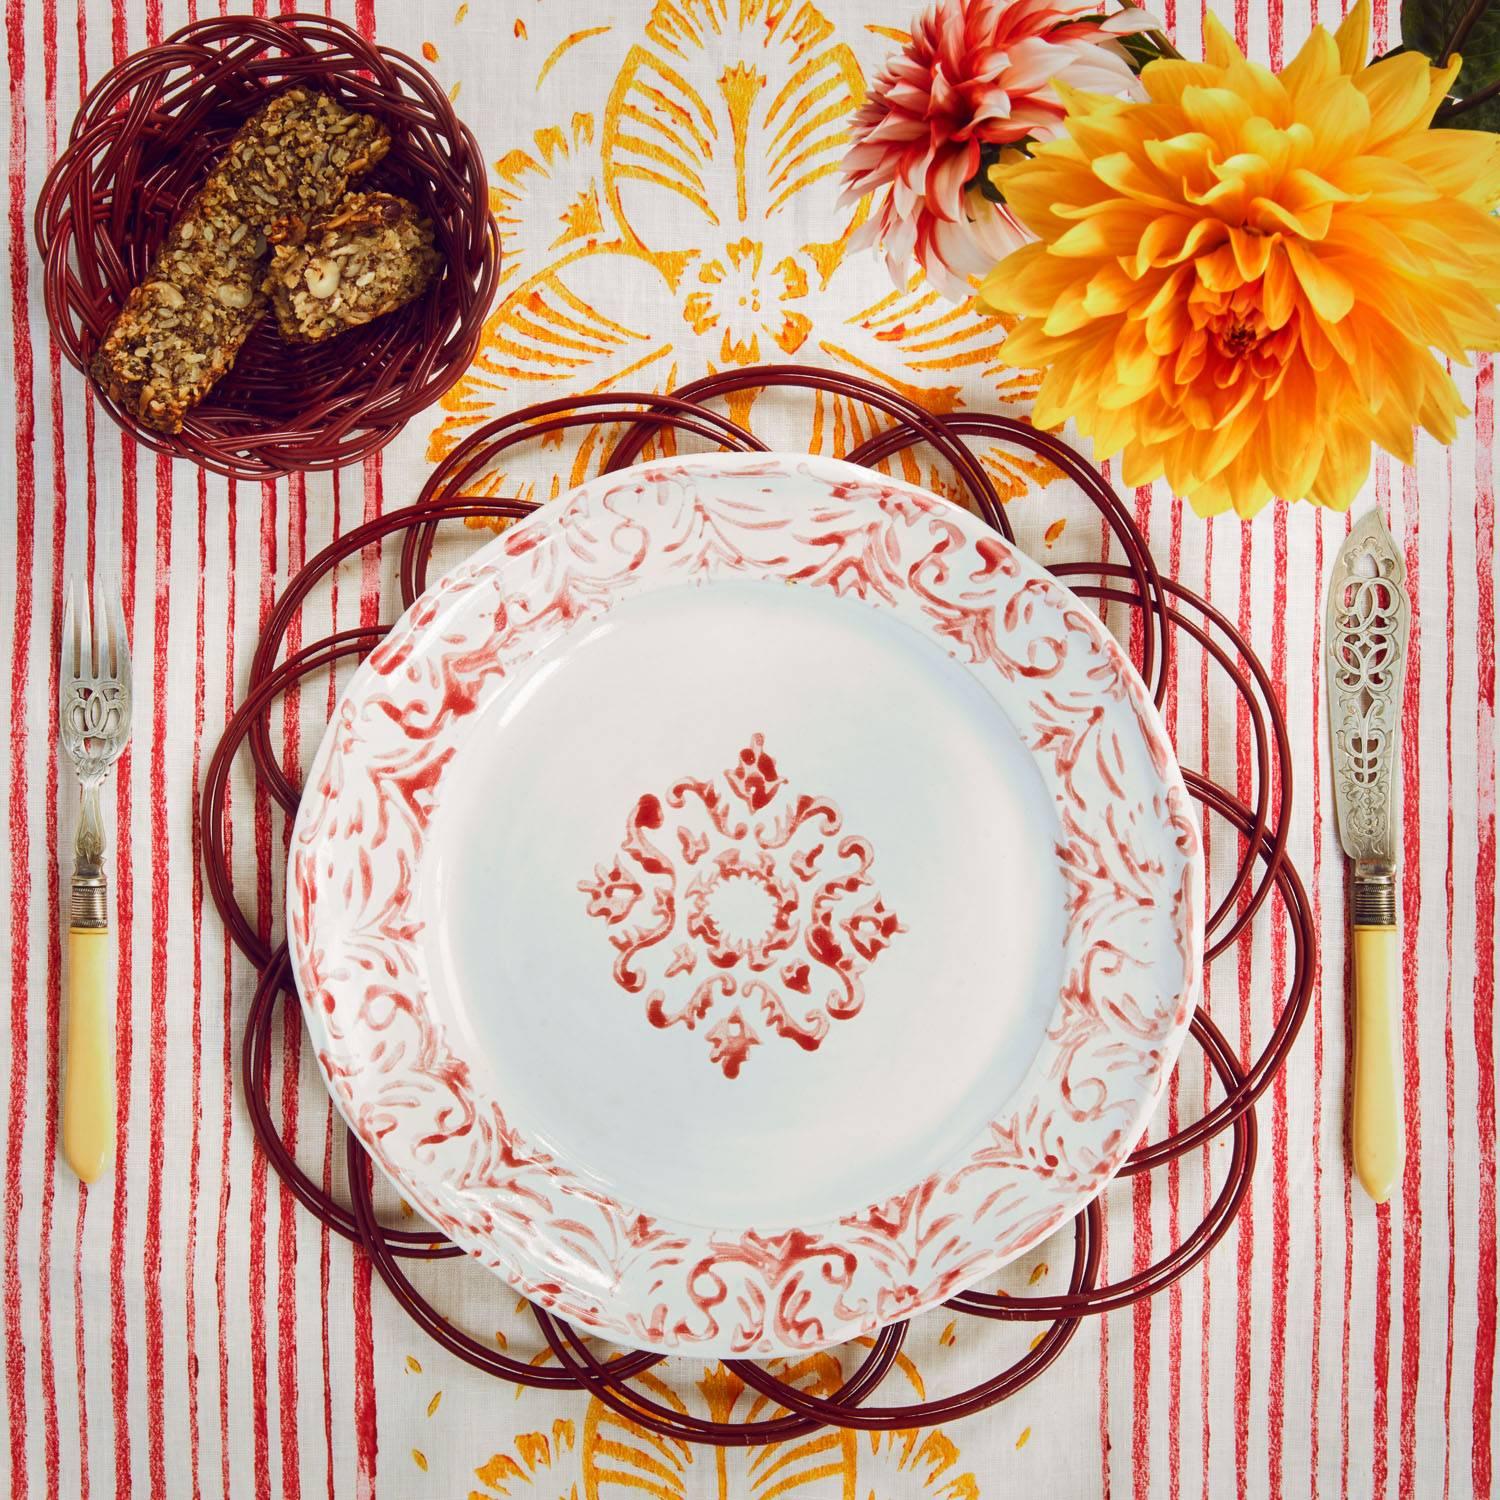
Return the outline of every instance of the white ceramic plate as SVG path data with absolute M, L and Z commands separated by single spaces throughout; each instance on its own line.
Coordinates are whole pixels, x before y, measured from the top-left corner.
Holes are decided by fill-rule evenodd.
M 1034 1245 L 1100 1192 L 1142 1134 L 1181 1044 L 1198 990 L 1202 939 L 1200 840 L 1178 768 L 1143 684 L 1090 609 L 965 511 L 921 490 L 827 459 L 743 454 L 663 460 L 593 481 L 510 530 L 427 591 L 355 675 L 318 752 L 295 828 L 288 885 L 290 946 L 307 1019 L 332 1096 L 373 1157 L 421 1213 L 528 1297 L 612 1341 L 705 1356 L 806 1352 L 935 1305 Z

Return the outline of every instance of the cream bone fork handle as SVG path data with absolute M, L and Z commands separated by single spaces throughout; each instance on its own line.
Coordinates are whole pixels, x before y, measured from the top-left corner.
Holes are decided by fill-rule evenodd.
M 91 608 L 87 588 L 74 581 L 69 587 L 61 643 L 59 724 L 61 743 L 77 774 L 82 791 L 71 891 L 68 942 L 68 1014 L 62 1104 L 62 1138 L 64 1157 L 81 1180 L 91 1183 L 108 1168 L 114 1153 L 115 1092 L 107 878 L 104 870 L 105 830 L 101 807 L 101 788 L 129 739 L 131 708 L 131 661 L 118 590 L 97 581 Z
M 1335 562 L 1327 600 L 1326 649 L 1333 778 L 1340 841 L 1353 866 L 1352 921 L 1355 1029 L 1352 1139 L 1355 1171 L 1372 1200 L 1384 1203 L 1401 1177 L 1404 1159 L 1403 1067 L 1400 1040 L 1401 952 L 1396 916 L 1399 810 L 1398 772 L 1402 701 L 1410 614 L 1403 558 L 1377 509 L 1356 521 Z

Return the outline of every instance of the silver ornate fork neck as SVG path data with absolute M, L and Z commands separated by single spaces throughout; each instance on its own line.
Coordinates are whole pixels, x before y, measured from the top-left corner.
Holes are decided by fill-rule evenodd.
M 101 805 L 102 784 L 128 742 L 131 716 L 131 661 L 118 594 L 96 586 L 93 610 L 87 611 L 87 596 L 76 584 L 69 587 L 63 627 L 60 702 L 60 738 L 83 788 L 75 848 L 71 924 L 76 929 L 107 929 L 107 882 L 104 871 L 106 837 Z M 79 605 L 78 594 L 83 593 L 83 610 Z M 89 621 L 87 637 L 84 632 L 85 617 Z

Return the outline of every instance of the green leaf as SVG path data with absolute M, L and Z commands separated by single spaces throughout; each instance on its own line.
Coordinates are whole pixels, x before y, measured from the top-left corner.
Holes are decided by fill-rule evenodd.
M 1401 12 L 1401 32 L 1405 47 L 1422 52 L 1435 62 L 1468 9 L 1470 0 L 1403 0 Z M 1462 98 L 1482 87 L 1500 75 L 1500 5 L 1490 1 L 1476 20 L 1459 50 L 1463 64 L 1453 91 L 1456 97 Z M 1477 122 L 1459 116 L 1452 123 L 1477 126 Z M 1471 113 L 1488 114 L 1487 104 Z
M 1433 123 L 1440 128 L 1487 130 L 1493 132 L 1500 132 L 1500 95 L 1483 101 L 1456 114 L 1438 120 Z

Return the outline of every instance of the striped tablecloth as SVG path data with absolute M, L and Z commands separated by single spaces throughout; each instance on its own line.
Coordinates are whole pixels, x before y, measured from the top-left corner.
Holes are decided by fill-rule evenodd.
M 1301 1043 L 1260 1109 L 1263 1157 L 1249 1208 L 1207 1265 L 1151 1304 L 1088 1325 L 1043 1380 L 985 1417 L 896 1438 L 833 1434 L 766 1454 L 715 1456 L 640 1437 L 587 1399 L 515 1392 L 442 1355 L 407 1322 L 362 1261 L 298 1210 L 255 1154 L 233 1072 L 251 979 L 204 900 L 194 806 L 200 768 L 241 688 L 256 629 L 292 572 L 333 533 L 412 496 L 429 464 L 480 418 L 547 395 L 602 386 L 659 387 L 716 368 L 789 357 L 878 371 L 938 408 L 1023 400 L 1027 385 L 996 361 L 997 325 L 918 290 L 894 293 L 875 259 L 846 255 L 833 175 L 838 124 L 909 17 L 905 0 L 415 0 L 338 9 L 366 31 L 427 58 L 481 138 L 507 242 L 503 299 L 470 377 L 378 459 L 335 477 L 236 487 L 122 442 L 48 343 L 28 222 L 37 189 L 85 87 L 128 52 L 164 36 L 193 12 L 175 0 L 6 0 L 6 261 L 0 340 L 16 417 L 0 449 L 0 670 L 7 687 L 4 877 L 0 1282 L 9 1496 L 753 1497 L 1250 1496 L 1490 1496 L 1495 1489 L 1495 371 L 1487 358 L 1456 377 L 1475 413 L 1450 452 L 1423 442 L 1415 470 L 1380 462 L 1358 506 L 1381 505 L 1406 550 L 1413 595 L 1402 888 L 1409 1163 L 1400 1197 L 1378 1210 L 1351 1187 L 1345 1131 L 1348 1031 L 1344 975 L 1345 873 L 1332 833 L 1320 676 L 1321 587 L 1347 523 L 1305 507 L 1206 525 L 1159 488 L 1133 497 L 1161 559 L 1248 630 L 1285 699 L 1297 768 L 1292 850 L 1312 893 L 1324 970 Z M 138 665 L 136 733 L 113 799 L 118 935 L 119 1164 L 113 1176 L 82 1192 L 57 1158 L 60 897 L 77 812 L 51 738 L 61 591 L 67 571 L 94 559 L 120 565 Z M 1214 1177 L 1195 1161 L 1108 1194 L 1108 1265 L 1117 1276 L 1156 1257 L 1203 1212 Z M 925 1318 L 889 1384 L 901 1400 L 957 1388 L 1023 1348 L 1031 1330 L 949 1322 Z M 1289 954 L 1269 921 L 1209 974 L 1211 1012 L 1244 1044 L 1264 1035 Z M 1100 532 L 1063 488 L 992 454 L 1023 541 L 1051 557 L 1100 555 Z M 1250 775 L 1227 691 L 1190 663 L 1172 710 L 1183 759 L 1244 788 Z M 337 1183 L 340 1138 L 291 1018 L 273 1096 L 304 1163 Z M 527 1354 L 538 1344 L 514 1297 L 479 1271 L 448 1264 L 422 1281 L 471 1330 Z M 247 902 L 277 928 L 283 827 L 242 780 L 235 788 L 236 864 Z M 1253 55 L 1279 63 L 1334 6 L 1275 0 L 1223 9 Z M 782 409 L 763 398 L 747 415 L 791 443 L 845 451 L 870 414 L 835 401 Z M 374 616 L 390 559 L 368 558 L 320 596 L 306 632 Z M 506 483 L 545 496 L 598 461 L 598 438 L 530 456 Z M 277 733 L 289 761 L 306 761 L 335 685 L 308 684 Z M 701 1370 L 677 1391 L 688 1410 L 744 1416 L 752 1399 L 721 1371 Z M 1007 1287 L 1059 1285 L 1067 1248 L 1054 1243 L 1006 1276 Z M 683 128 L 669 147 L 632 128 L 638 100 L 668 100 Z M 1199 0 L 1162 0 L 1166 20 L 1189 56 L 1200 47 Z M 1169 1107 L 1187 1117 L 1202 1097 L 1201 1062 L 1189 1054 Z M 1220 874 L 1234 852 L 1220 830 L 1212 854 Z

